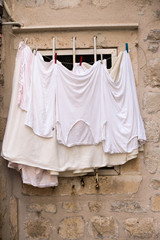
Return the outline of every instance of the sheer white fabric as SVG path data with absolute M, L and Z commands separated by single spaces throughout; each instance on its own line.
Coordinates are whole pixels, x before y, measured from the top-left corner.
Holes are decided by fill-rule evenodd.
M 106 116 L 101 114 L 101 110 L 103 103 L 102 99 L 103 93 L 103 76 L 102 78 L 103 69 L 102 65 L 99 60 L 89 69 L 82 74 L 75 74 L 67 69 L 61 64 L 58 62 L 55 67 L 57 68 L 56 75 L 56 117 L 57 139 L 59 142 L 69 147 L 77 145 L 86 145 L 93 144 L 95 145 L 103 141 L 103 127 L 106 121 Z
M 21 49 L 21 56 L 20 65 L 19 78 L 18 95 L 18 104 L 21 109 L 27 111 L 30 97 L 29 94 L 30 94 L 31 76 L 33 56 L 31 49 L 26 45 L 22 42 L 19 45 L 19 49 Z
M 44 62 L 44 61 L 42 57 L 38 52 L 33 58 L 33 64 L 31 76 L 31 81 L 30 96 L 29 105 L 25 122 L 25 124 L 33 129 L 34 133 L 40 136 L 45 137 L 53 137 L 54 126 L 55 110 L 55 88 L 54 69 L 54 65 L 53 61 L 49 62 Z

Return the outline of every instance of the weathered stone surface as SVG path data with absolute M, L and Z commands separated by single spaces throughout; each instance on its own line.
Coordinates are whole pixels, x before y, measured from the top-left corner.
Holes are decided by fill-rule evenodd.
M 147 64 L 147 68 L 146 72 L 145 83 L 147 85 L 149 85 L 153 87 L 159 87 L 160 85 L 160 58 L 156 58 L 149 60 Z M 155 47 L 156 49 L 156 44 Z
M 6 184 L 5 177 L 4 179 L 1 175 L 0 180 L 0 191 L 1 189 L 0 196 L 0 202 L 4 200 L 6 196 Z
M 11 223 L 10 228 L 11 228 L 10 231 L 10 235 L 11 239 L 16 240 L 18 239 L 18 231 L 17 233 L 18 227 L 18 217 L 17 219 L 18 209 L 17 200 L 13 195 L 10 199 L 10 225 Z
M 68 217 L 66 218 L 65 218 L 60 222 L 58 230 L 58 234 L 64 239 L 74 240 L 78 239 L 84 235 L 84 222 L 83 217 Z
M 137 218 L 130 218 L 125 221 L 125 229 L 128 233 L 129 237 L 132 237 L 142 239 L 153 239 L 152 237 L 154 236 L 155 228 L 154 224 L 154 219 L 152 218 L 139 219 Z
M 76 202 L 65 202 L 62 204 L 62 208 L 66 210 L 68 212 L 80 212 L 82 210 L 82 206 L 81 208 L 80 203 Z
M 122 175 L 126 174 L 127 175 L 131 174 L 135 173 L 134 174 L 140 171 L 140 166 L 139 162 L 140 164 L 139 158 L 135 158 L 135 159 L 130 160 L 124 164 L 122 165 L 121 166 L 121 173 Z
M 151 201 L 151 205 L 152 211 L 160 211 L 160 194 L 155 194 L 157 195 L 152 196 Z
M 0 109 L 3 109 L 3 105 L 4 101 L 3 100 L 3 96 L 0 96 Z
M 148 169 L 148 172 L 152 174 L 156 173 L 158 166 L 158 162 L 153 158 L 154 159 L 150 159 L 149 157 L 145 160 L 145 164 L 147 171 Z
M 158 51 L 159 47 L 159 42 L 157 41 L 148 41 L 148 50 L 154 53 L 156 53 Z
M 5 217 L 6 211 L 7 213 L 8 205 L 7 207 L 5 202 L 1 202 L 0 200 L 0 240 L 1 238 L 1 229 L 2 229 L 4 225 L 6 220 Z
M 29 239 L 49 239 L 50 235 L 50 225 L 49 221 L 46 220 L 41 218 L 42 219 L 39 219 L 31 221 L 26 221 L 24 224 L 25 229 L 26 237 L 29 237 Z
M 22 191 L 24 195 L 28 195 L 33 196 L 31 195 L 36 196 L 49 196 L 53 194 L 54 189 L 50 188 L 42 188 L 44 189 L 40 188 L 31 186 L 32 185 L 23 184 L 23 189 Z
M 24 7 L 32 8 L 41 6 L 45 4 L 46 2 L 46 0 L 23 0 L 22 3 L 26 6 Z
M 158 169 L 159 171 L 160 165 L 160 149 L 159 144 L 156 146 L 150 144 L 149 146 L 147 145 L 146 144 L 145 155 L 145 164 L 146 168 L 149 172 L 153 174 L 154 172 L 155 174 Z
M 42 210 L 42 206 L 39 204 L 29 204 L 31 205 L 27 205 L 27 211 L 32 212 L 41 212 Z
M 133 194 L 137 192 L 139 188 L 140 184 L 142 180 L 142 176 L 138 175 L 120 175 L 122 176 L 117 176 L 99 177 L 99 181 L 100 189 L 98 190 L 96 189 L 95 185 L 95 177 L 85 177 L 85 187 L 81 187 L 80 179 L 75 177 L 70 179 L 62 178 L 59 179 L 59 185 L 55 189 L 49 188 L 42 189 L 33 187 L 29 185 L 23 184 L 23 193 L 24 195 L 47 196 L 56 195 L 60 196 L 75 195 L 93 194 L 97 194 L 97 190 L 99 194 Z
M 90 212 L 99 212 L 102 208 L 102 203 L 100 202 L 89 202 L 88 205 Z
M 45 212 L 52 213 L 56 213 L 57 211 L 56 205 L 54 204 L 45 204 L 43 205 L 43 209 Z
M 160 41 L 160 29 L 154 29 L 150 31 L 147 37 L 147 40 L 155 40 Z
M 111 206 L 111 211 L 116 212 L 145 212 L 145 209 L 141 206 L 139 202 L 135 201 L 136 202 L 132 201 L 115 201 Z
M 131 194 L 135 193 L 138 191 L 140 184 L 142 180 L 142 176 L 136 175 L 132 176 L 130 175 L 126 175 L 124 176 L 115 176 L 110 178 L 108 177 L 105 179 L 104 177 L 102 183 L 100 180 L 100 193 L 105 194 L 109 193 L 110 194 L 122 194 L 126 193 Z M 109 186 L 109 190 L 108 188 Z M 108 183 L 110 184 L 107 184 Z
M 160 93 L 158 92 L 146 92 L 148 93 L 144 93 L 143 106 L 146 112 L 151 113 L 160 111 Z
M 118 236 L 118 226 L 116 222 L 113 217 L 96 216 L 91 219 L 91 235 L 93 235 L 95 239 L 96 238 L 100 239 L 107 238 L 114 238 Z
M 160 188 L 160 179 L 152 179 L 151 182 L 150 186 L 154 189 L 157 190 L 159 190 Z
M 57 211 L 56 205 L 54 204 L 41 204 L 43 205 L 37 204 L 31 204 L 27 206 L 27 210 L 31 212 L 42 212 L 42 211 L 50 213 L 56 213 Z
M 158 9 L 154 12 L 154 16 L 159 19 L 160 19 L 160 10 Z
M 81 0 L 64 0 L 66 1 L 60 0 L 49 0 L 47 1 L 51 4 L 51 8 L 57 9 L 72 8 L 79 7 L 81 2 Z
M 132 2 L 134 2 L 138 9 L 138 15 L 140 15 L 140 16 L 145 14 L 145 10 L 148 6 L 152 5 L 152 0 L 135 0 Z
M 4 134 L 7 120 L 6 118 L 1 118 L 0 116 L 0 141 L 4 140 L 3 139 Z
M 3 86 L 4 88 L 4 77 L 2 73 L 0 71 L 0 88 L 1 86 L 0 92 Z
M 103 8 L 108 7 L 108 5 L 113 3 L 116 1 L 114 0 L 91 0 L 91 3 L 97 7 L 99 7 Z
M 159 124 L 153 120 L 148 120 L 146 121 L 145 122 L 145 126 L 147 141 L 158 142 L 160 137 L 160 131 Z
M 154 29 L 150 31 L 148 35 L 146 40 L 148 41 L 148 50 L 154 53 L 158 51 L 159 47 L 160 37 L 160 29 Z M 152 66 L 153 68 L 154 64 L 153 60 L 151 60 L 148 65 L 149 67 L 149 64 L 151 68 Z M 159 13 L 157 12 L 156 12 L 157 14 Z M 149 71 L 151 70 L 149 69 L 148 69 Z

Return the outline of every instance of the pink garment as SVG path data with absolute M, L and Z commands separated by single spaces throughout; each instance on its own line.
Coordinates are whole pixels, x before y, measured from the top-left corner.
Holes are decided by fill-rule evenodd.
M 19 48 L 20 49 L 21 47 L 21 56 L 20 69 L 19 76 L 18 93 L 18 104 L 21 109 L 27 111 L 29 102 L 29 95 L 30 91 L 29 91 L 31 83 L 31 73 L 33 57 L 34 56 L 30 48 L 22 42 L 21 41 Z
M 24 184 L 28 184 L 33 186 L 36 187 L 42 188 L 49 187 L 58 186 L 58 180 L 57 176 L 53 175 L 51 175 L 49 171 L 34 167 L 26 166 L 27 165 L 18 164 L 10 162 L 8 164 L 9 169 L 10 168 L 12 168 L 18 170 L 16 171 L 21 171 L 22 180 Z

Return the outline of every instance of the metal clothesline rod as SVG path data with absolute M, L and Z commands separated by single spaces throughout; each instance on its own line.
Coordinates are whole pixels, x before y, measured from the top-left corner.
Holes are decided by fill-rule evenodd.
M 4 26 L 7 25 L 11 25 L 16 27 L 21 27 L 21 24 L 17 22 L 2 22 L 3 27 Z M 19 29 L 20 28 L 18 28 L 18 29 Z
M 41 31 L 45 32 L 50 31 L 77 31 L 96 30 L 134 30 L 138 29 L 138 23 L 125 23 L 127 24 L 121 23 L 123 24 L 97 24 L 73 25 L 63 25 L 57 26 L 59 25 L 40 26 L 25 26 L 13 27 L 13 32 L 17 33 L 20 32 L 37 32 Z

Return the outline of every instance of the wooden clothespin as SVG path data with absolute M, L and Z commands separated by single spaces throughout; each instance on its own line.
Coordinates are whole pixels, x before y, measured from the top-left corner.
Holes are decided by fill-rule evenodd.
M 79 65 L 81 66 L 83 58 L 82 55 L 80 59 L 80 64 Z
M 55 65 L 57 62 L 57 53 L 55 53 Z
M 128 43 L 125 43 L 127 54 L 128 52 Z

